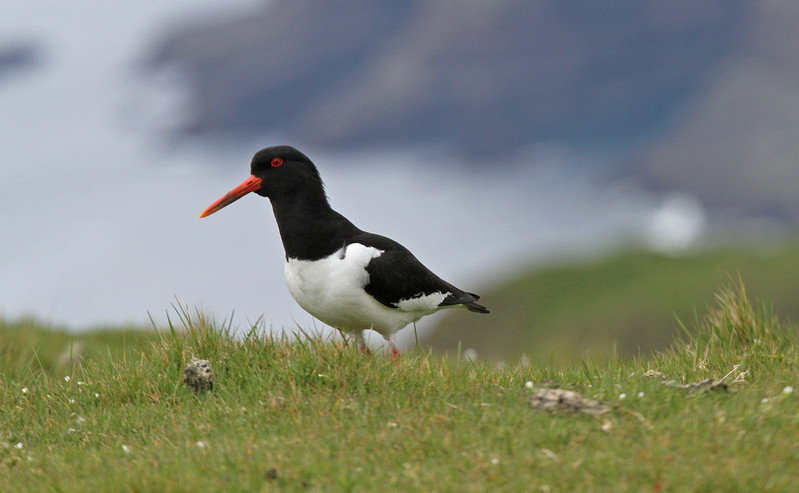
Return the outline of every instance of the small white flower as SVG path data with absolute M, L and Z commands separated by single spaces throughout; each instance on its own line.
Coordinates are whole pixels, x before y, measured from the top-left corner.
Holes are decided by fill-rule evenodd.
M 67 375 L 67 376 L 64 377 L 64 379 L 66 382 L 70 382 L 71 381 L 71 377 Z
M 29 390 L 28 389 L 27 387 L 23 387 L 21 390 L 23 394 L 27 394 Z
M 532 389 L 534 385 L 535 384 L 531 381 L 528 381 L 525 383 L 525 387 L 528 389 Z
M 100 394 L 99 393 L 95 393 L 94 396 L 95 398 L 99 398 Z
M 496 457 L 495 457 L 491 459 L 491 463 L 494 465 L 497 465 L 499 463 L 499 459 Z
M 124 444 L 120 447 L 122 447 L 122 449 L 125 453 L 129 453 L 130 451 L 130 447 Z
M 207 446 L 206 442 L 202 441 L 197 441 L 196 443 L 197 447 L 201 448 L 205 448 Z
M 794 390 L 792 386 L 787 386 L 783 388 L 783 393 L 786 394 L 791 394 L 793 391 Z
M 75 399 L 69 399 L 69 403 L 75 403 Z
M 23 443 L 21 442 L 19 442 L 13 446 L 17 449 L 22 449 L 23 447 Z
M 640 398 L 644 397 L 645 393 L 643 391 L 639 391 L 637 395 Z
M 619 395 L 619 399 L 625 399 L 627 397 L 626 394 L 627 393 L 620 393 Z
M 398 426 L 399 425 L 395 422 L 389 422 L 388 425 L 391 428 L 397 428 Z

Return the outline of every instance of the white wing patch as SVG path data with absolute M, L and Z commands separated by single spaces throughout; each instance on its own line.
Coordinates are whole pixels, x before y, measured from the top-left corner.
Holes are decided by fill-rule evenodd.
M 375 299 L 364 290 L 369 278 L 366 267 L 372 259 L 380 256 L 384 251 L 376 248 L 354 243 L 324 258 L 314 261 L 288 259 L 285 265 L 285 277 L 290 292 L 299 305 L 319 320 L 332 327 L 347 331 L 375 330 L 387 338 L 410 323 L 438 310 L 440 304 L 450 293 L 435 293 L 417 296 L 399 301 L 394 308 L 387 307 Z
M 394 304 L 399 310 L 411 312 L 436 310 L 446 297 L 452 293 L 433 292 L 433 293 L 425 295 L 421 293 L 412 298 L 403 299 Z
M 365 269 L 366 265 L 374 258 L 379 257 L 384 251 L 356 243 L 343 247 L 331 255 L 320 260 L 312 261 L 289 259 L 285 266 L 285 276 L 288 287 L 291 293 L 301 306 L 316 316 L 305 304 L 318 304 L 334 306 L 338 301 L 346 305 L 352 302 L 360 293 L 368 281 L 368 273 Z

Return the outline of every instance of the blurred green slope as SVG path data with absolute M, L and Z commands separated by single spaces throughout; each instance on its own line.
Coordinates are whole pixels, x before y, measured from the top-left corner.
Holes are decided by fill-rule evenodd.
M 74 372 L 74 367 L 83 361 L 94 358 L 118 359 L 134 357 L 158 339 L 158 334 L 152 329 L 129 327 L 97 327 L 87 332 L 72 332 L 30 319 L 25 319 L 13 321 L 0 319 L 0 375 L 15 380 L 24 380 L 38 374 L 46 378 L 67 376 Z
M 540 268 L 534 268 L 482 294 L 482 303 L 492 311 L 490 315 L 480 316 L 460 310 L 448 313 L 423 341 L 437 352 L 453 354 L 458 351 L 475 350 L 480 361 L 515 363 L 524 355 L 533 362 L 573 361 L 587 355 L 600 360 L 612 355 L 614 350 L 625 357 L 648 353 L 668 347 L 682 331 L 680 321 L 690 328 L 696 316 L 703 313 L 720 285 L 740 275 L 753 299 L 766 300 L 784 320 L 797 320 L 799 312 L 799 242 L 770 248 L 726 247 L 678 256 L 669 256 L 647 251 L 628 251 L 595 260 Z

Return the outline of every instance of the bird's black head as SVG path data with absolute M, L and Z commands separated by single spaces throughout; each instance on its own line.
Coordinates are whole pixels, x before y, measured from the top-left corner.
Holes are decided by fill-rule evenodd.
M 205 217 L 232 203 L 248 193 L 253 192 L 270 199 L 273 203 L 300 200 L 321 201 L 326 204 L 327 200 L 325 196 L 323 184 L 316 168 L 308 157 L 296 149 L 290 146 L 273 146 L 258 151 L 254 156 L 251 163 L 251 176 L 237 187 L 232 190 L 205 210 L 200 217 Z
M 296 149 L 290 146 L 275 146 L 262 149 L 255 154 L 251 163 L 251 175 L 261 179 L 262 181 L 260 188 L 254 191 L 259 195 L 275 199 L 284 196 L 293 196 L 306 191 L 316 191 L 323 190 L 323 185 L 317 169 L 308 157 Z

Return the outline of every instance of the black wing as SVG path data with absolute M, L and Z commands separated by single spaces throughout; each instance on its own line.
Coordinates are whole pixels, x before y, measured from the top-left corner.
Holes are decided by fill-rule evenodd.
M 365 288 L 368 293 L 382 304 L 395 309 L 400 301 L 434 293 L 449 293 L 439 306 L 463 305 L 472 311 L 483 313 L 489 312 L 486 308 L 476 302 L 480 299 L 478 295 L 461 290 L 440 278 L 423 265 L 410 251 L 395 241 L 385 237 L 368 233 L 364 233 L 356 238 L 355 242 L 383 250 L 384 253 L 370 261 L 366 268 L 369 275 L 369 281 Z

